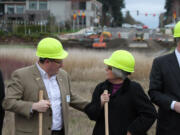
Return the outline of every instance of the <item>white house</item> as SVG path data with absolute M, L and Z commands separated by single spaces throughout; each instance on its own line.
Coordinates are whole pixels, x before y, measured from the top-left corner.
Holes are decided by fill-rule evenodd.
M 57 24 L 64 24 L 67 22 L 73 22 L 73 16 L 76 15 L 76 19 L 74 19 L 75 24 L 78 25 L 83 25 L 87 27 L 92 26 L 96 23 L 99 23 L 102 12 L 102 5 L 101 3 L 96 1 L 97 0 L 1 0 L 0 3 L 0 10 L 4 10 L 0 12 L 0 14 L 3 14 L 2 18 L 6 20 L 16 20 L 36 22 L 47 22 L 49 17 L 50 16 L 54 16 Z

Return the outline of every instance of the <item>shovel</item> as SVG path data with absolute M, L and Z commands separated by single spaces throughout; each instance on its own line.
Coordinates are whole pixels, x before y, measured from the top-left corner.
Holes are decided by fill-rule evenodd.
M 44 135 L 42 134 L 42 130 L 43 118 L 43 113 L 41 112 L 39 112 L 39 135 Z M 39 93 L 39 100 L 43 100 L 43 90 L 40 90 Z
M 105 120 L 105 135 L 109 135 L 109 128 L 108 115 L 108 102 L 105 102 L 104 106 Z M 108 90 L 104 90 L 104 94 L 108 94 Z

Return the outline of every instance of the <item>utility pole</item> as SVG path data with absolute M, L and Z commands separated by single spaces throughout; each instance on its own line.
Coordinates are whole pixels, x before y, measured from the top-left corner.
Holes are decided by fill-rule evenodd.
M 96 14 L 96 0 L 93 0 L 95 10 L 94 11 L 94 15 L 93 26 L 95 26 Z

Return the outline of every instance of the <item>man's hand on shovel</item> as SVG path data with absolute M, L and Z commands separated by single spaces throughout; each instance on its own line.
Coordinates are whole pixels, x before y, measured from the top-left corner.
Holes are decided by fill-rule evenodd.
M 51 104 L 50 103 L 48 100 L 40 100 L 40 101 L 33 104 L 32 106 L 32 110 L 34 110 L 38 112 L 46 112 L 47 110 L 48 109 L 49 109 Z

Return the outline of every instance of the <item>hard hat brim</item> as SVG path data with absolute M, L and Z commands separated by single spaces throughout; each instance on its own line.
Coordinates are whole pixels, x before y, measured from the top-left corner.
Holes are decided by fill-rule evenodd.
M 104 59 L 104 63 L 107 65 L 120 69 L 124 71 L 133 73 L 135 71 L 131 69 L 127 69 L 124 67 L 122 67 L 119 65 L 120 66 L 116 65 L 116 66 L 110 62 L 110 59 Z
M 58 56 L 60 57 L 55 59 L 64 59 L 68 56 L 68 52 L 64 50 L 61 56 Z
M 57 59 L 64 59 L 68 56 L 68 52 L 64 50 L 62 54 L 58 56 L 57 55 L 53 56 L 48 56 L 45 54 L 39 54 L 37 51 L 36 56 L 43 58 Z
M 109 61 L 109 59 L 104 59 L 104 64 L 111 66 L 113 66 Z

